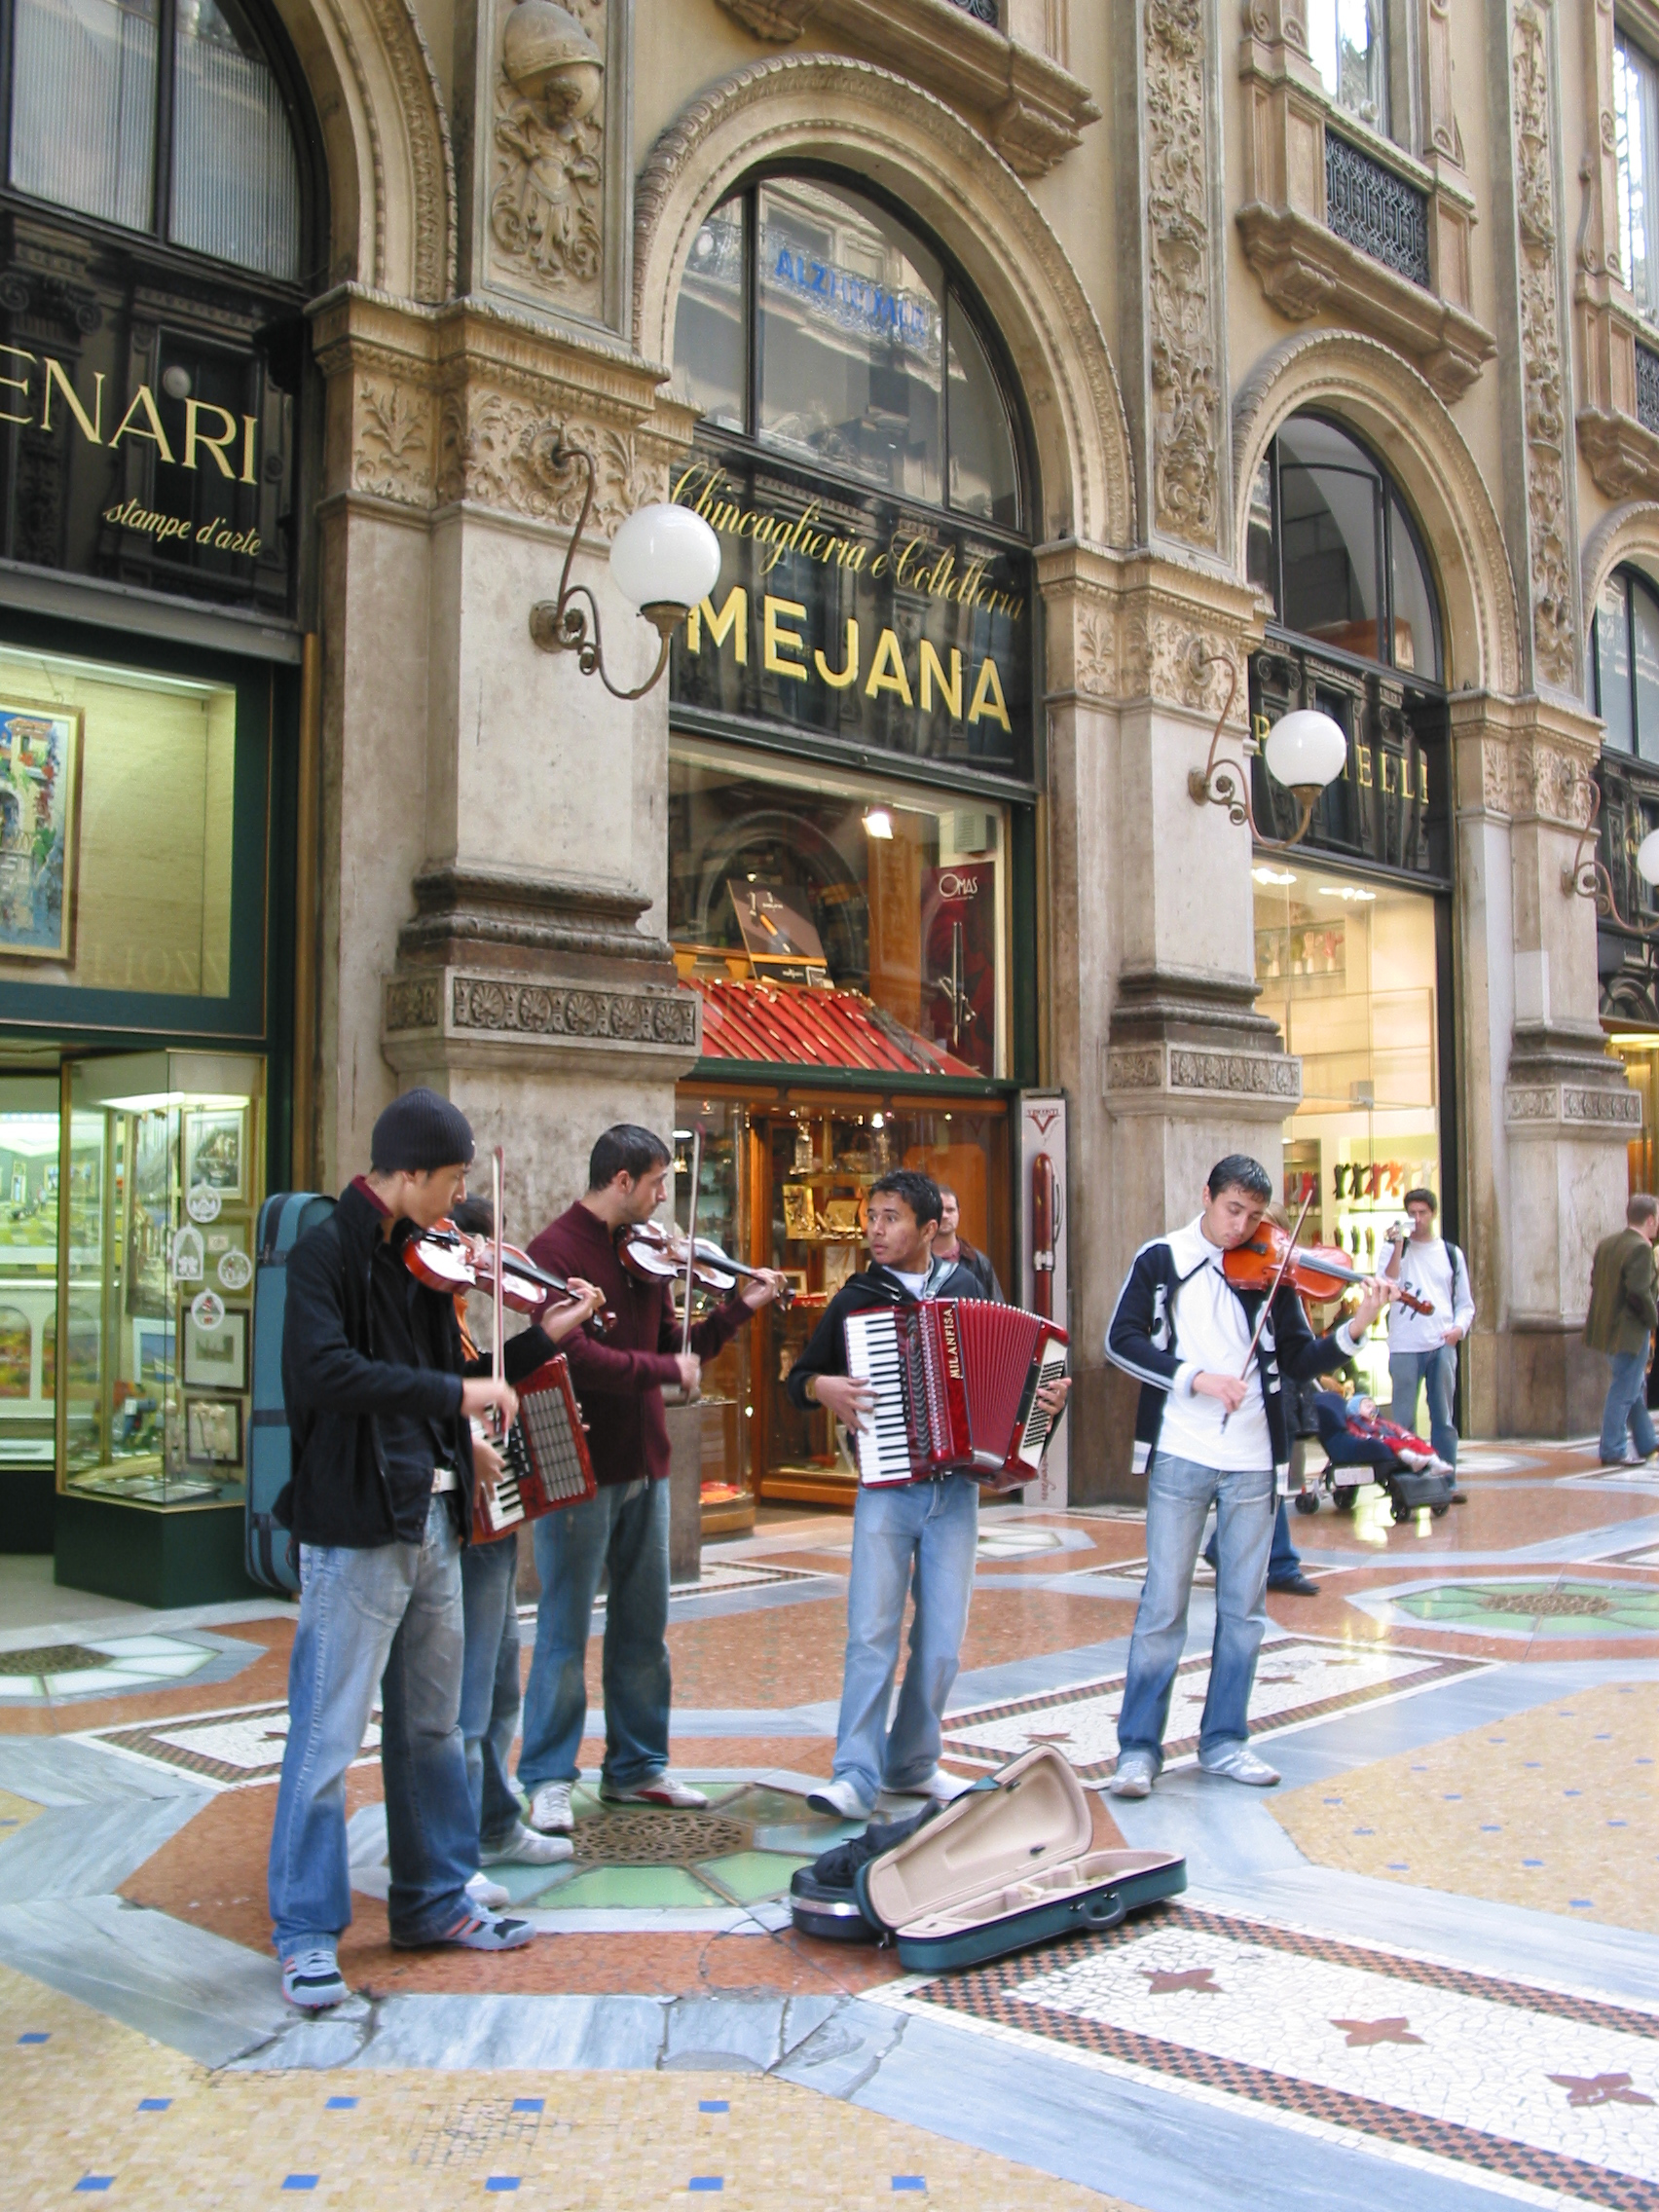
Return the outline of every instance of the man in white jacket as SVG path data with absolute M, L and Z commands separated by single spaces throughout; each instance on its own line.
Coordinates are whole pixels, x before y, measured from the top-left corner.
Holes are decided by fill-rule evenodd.
M 1388 1232 L 1391 1253 L 1382 1274 L 1430 1304 L 1432 1310 L 1422 1315 L 1397 1301 L 1391 1309 L 1389 1322 L 1389 1363 L 1392 1397 L 1390 1419 L 1403 1427 L 1416 1430 L 1419 1388 L 1426 1387 L 1431 1441 L 1436 1456 L 1456 1468 L 1458 1440 L 1455 1418 L 1456 1346 L 1466 1336 L 1476 1314 L 1467 1266 L 1461 1251 L 1436 1234 L 1437 1199 L 1430 1190 L 1419 1188 L 1408 1192 L 1403 1202 L 1412 1225 L 1408 1236 L 1400 1225 Z

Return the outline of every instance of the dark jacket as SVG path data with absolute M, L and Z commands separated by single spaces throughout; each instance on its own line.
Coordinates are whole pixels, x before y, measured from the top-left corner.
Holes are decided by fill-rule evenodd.
M 288 1256 L 282 1359 L 283 1393 L 292 1442 L 292 1476 L 273 1507 L 275 1518 L 304 1543 L 364 1549 L 424 1540 L 431 1487 L 392 1479 L 377 1429 L 377 1417 L 391 1413 L 432 1419 L 451 1440 L 458 1472 L 458 1525 L 464 1538 L 470 1521 L 472 1471 L 470 1425 L 461 1416 L 462 1347 L 451 1296 L 416 1286 L 415 1297 L 432 1304 L 423 1314 L 428 1341 L 445 1346 L 447 1369 L 383 1361 L 376 1356 L 370 1296 L 371 1273 L 384 1218 L 355 1184 L 345 1191 L 333 1215 L 300 1239 Z
M 881 1306 L 896 1306 L 910 1301 L 912 1295 L 896 1274 L 876 1262 L 869 1269 L 852 1276 L 837 1290 L 787 1377 L 785 1386 L 792 1401 L 804 1411 L 809 1405 L 805 1388 L 808 1378 L 825 1375 L 843 1376 L 847 1373 L 845 1323 L 847 1314 Z M 983 1294 L 977 1277 L 956 1263 L 939 1267 L 922 1288 L 926 1298 L 981 1299 Z
M 623 1269 L 611 1232 L 579 1201 L 542 1231 L 527 1249 L 536 1265 L 565 1275 L 575 1274 L 603 1289 L 617 1325 L 602 1337 L 578 1329 L 562 1344 L 588 1433 L 588 1445 L 597 1482 L 602 1486 L 623 1485 L 643 1477 L 661 1481 L 669 1472 L 670 1449 L 661 1391 L 664 1384 L 679 1386 L 680 1325 L 673 1317 L 667 1281 L 643 1281 Z M 735 1296 L 691 1328 L 689 1348 L 706 1362 L 714 1358 L 753 1312 Z
M 1156 1448 L 1165 1401 L 1183 1364 L 1177 1330 L 1179 1287 L 1198 1268 L 1180 1269 L 1169 1237 L 1142 1245 L 1123 1285 L 1106 1338 L 1106 1357 L 1141 1382 L 1135 1431 L 1134 1467 L 1144 1472 Z M 1346 1324 L 1332 1335 L 1314 1339 L 1295 1288 L 1284 1284 L 1276 1295 L 1259 1344 L 1257 1361 L 1275 1469 L 1287 1467 L 1292 1438 L 1280 1375 L 1300 1382 L 1340 1368 L 1352 1352 L 1353 1341 Z M 1253 1331 L 1266 1294 L 1235 1289 L 1249 1329 Z
M 1005 1296 L 988 1254 L 972 1245 L 967 1239 L 959 1236 L 956 1265 L 974 1277 L 979 1287 L 974 1295 L 982 1300 L 997 1303 L 1006 1303 Z
M 1655 1249 L 1638 1230 L 1628 1227 L 1601 1241 L 1594 1256 L 1585 1340 L 1590 1348 L 1616 1355 L 1642 1354 L 1659 1313 L 1655 1304 Z

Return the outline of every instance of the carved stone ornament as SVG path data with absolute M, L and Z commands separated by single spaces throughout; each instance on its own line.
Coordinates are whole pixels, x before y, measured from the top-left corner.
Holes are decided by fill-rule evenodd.
M 1222 632 L 1196 631 L 1190 609 L 1166 609 L 1143 603 L 1131 604 L 1124 618 L 1121 692 L 1124 699 L 1146 699 L 1211 717 L 1219 714 L 1228 692 L 1227 659 L 1236 662 L 1240 680 L 1234 693 L 1231 721 L 1242 729 L 1247 721 L 1247 693 L 1242 678 L 1246 651 L 1242 644 Z
M 1535 0 L 1515 0 L 1511 52 L 1521 286 L 1520 311 L 1529 464 L 1528 489 L 1534 654 L 1539 674 L 1562 690 L 1576 688 L 1577 653 L 1567 503 L 1565 387 L 1558 284 L 1556 217 L 1552 172 L 1550 90 L 1545 15 Z
M 1147 185 L 1153 446 L 1153 502 L 1156 527 L 1186 541 L 1206 546 L 1217 544 L 1219 513 L 1217 439 L 1221 401 L 1212 317 L 1208 158 L 1201 0 L 1146 0 Z
M 1093 698 L 1111 699 L 1117 683 L 1117 650 L 1115 618 L 1109 609 L 1097 607 L 1085 609 L 1078 615 L 1074 637 L 1074 682 L 1076 691 Z
M 1586 828 L 1592 799 L 1587 756 L 1522 734 L 1509 740 L 1497 735 L 1484 740 L 1481 747 L 1482 803 L 1487 812 L 1515 819 L 1542 821 L 1560 829 L 1576 831 Z
M 428 975 L 390 977 L 383 984 L 383 1036 L 409 1051 L 424 1036 L 428 1045 L 475 1042 L 508 1047 L 604 1050 L 692 1057 L 698 1048 L 700 1001 L 695 993 L 678 988 L 619 988 L 608 984 L 473 973 L 447 968 Z
M 417 977 L 392 978 L 386 983 L 384 1002 L 384 1025 L 387 1033 L 435 1028 L 438 1024 L 441 1008 L 441 980 L 436 975 Z
M 454 156 L 446 108 L 418 16 L 409 0 L 366 0 L 374 58 L 390 71 L 403 136 L 401 148 L 413 196 L 410 226 L 413 241 L 413 267 L 407 272 L 414 299 L 425 303 L 441 302 L 453 292 L 456 278 L 457 203 Z M 387 150 L 375 126 L 377 107 L 357 32 L 365 25 L 355 9 L 328 0 L 329 15 L 368 126 L 373 199 L 371 250 L 359 274 L 378 291 L 401 289 L 401 275 L 388 266 L 387 248 L 388 189 Z M 348 268 L 336 272 L 342 278 L 353 273 Z
M 573 527 L 580 510 L 585 485 L 584 471 L 576 464 L 557 461 L 562 444 L 580 446 L 592 454 L 596 462 L 595 500 L 589 528 L 608 537 L 636 507 L 663 495 L 662 470 L 641 460 L 632 434 L 589 423 L 554 421 L 531 402 L 485 388 L 446 393 L 441 408 L 437 498 L 440 504 L 462 499 L 539 521 Z
M 352 461 L 353 489 L 402 504 L 424 507 L 428 504 L 433 454 L 430 394 L 417 387 L 364 376 L 357 386 L 356 434 Z
M 1641 1096 L 1626 1087 L 1534 1086 L 1507 1086 L 1505 1091 L 1505 1119 L 1510 1125 L 1544 1124 L 1585 1133 L 1607 1132 L 1620 1140 L 1642 1125 Z
M 1272 1099 L 1294 1107 L 1302 1096 L 1301 1060 L 1288 1053 L 1263 1053 L 1209 1050 L 1170 1043 L 1166 1046 L 1113 1048 L 1106 1054 L 1106 1086 L 1108 1092 L 1130 1092 L 1161 1089 Z
M 488 222 L 495 255 L 524 284 L 597 321 L 604 313 L 605 52 L 607 0 L 572 0 L 559 8 L 550 0 L 518 0 L 505 18 L 494 96 L 494 146 Z

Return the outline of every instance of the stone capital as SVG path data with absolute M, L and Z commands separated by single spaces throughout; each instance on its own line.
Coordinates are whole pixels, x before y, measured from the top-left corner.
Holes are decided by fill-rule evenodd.
M 382 986 L 382 1050 L 391 1066 L 404 1074 L 471 1067 L 610 1075 L 639 1082 L 678 1080 L 690 1070 L 700 1048 L 701 1000 L 674 983 L 606 984 L 545 968 L 511 973 L 449 965 L 387 976 Z

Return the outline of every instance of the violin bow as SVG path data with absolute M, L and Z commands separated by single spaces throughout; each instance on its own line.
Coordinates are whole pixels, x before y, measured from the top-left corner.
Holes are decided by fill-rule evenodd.
M 493 1376 L 498 1384 L 504 1380 L 504 1304 L 503 1295 L 502 1222 L 504 1196 L 504 1150 L 498 1144 L 492 1154 L 492 1192 L 494 1269 L 493 1307 Z M 498 1407 L 496 1421 L 498 1437 L 505 1437 L 506 1420 Z
M 1272 1302 L 1282 1284 L 1296 1247 L 1296 1241 L 1311 1202 L 1311 1192 L 1306 1197 L 1258 1316 L 1238 1378 L 1243 1381 L 1256 1354 L 1260 1339 L 1270 1313 Z M 1224 1432 L 1231 1416 L 1231 1409 L 1225 1409 L 1221 1427 Z
M 694 1269 L 696 1254 L 695 1215 L 698 1201 L 702 1141 L 700 1122 L 693 1131 L 693 1149 L 687 1225 L 687 1255 L 684 1290 L 682 1355 L 688 1353 L 691 1323 Z

